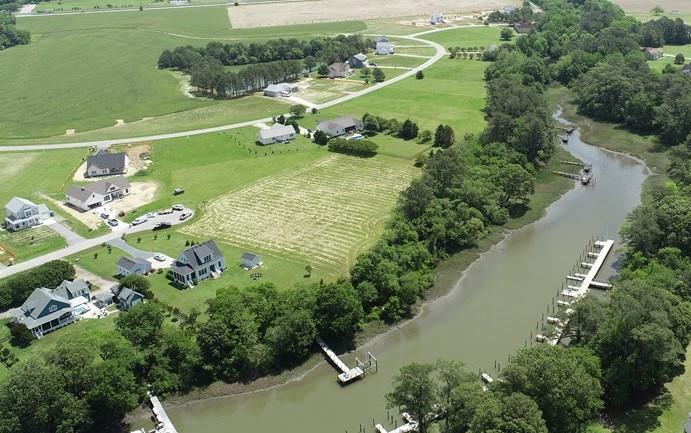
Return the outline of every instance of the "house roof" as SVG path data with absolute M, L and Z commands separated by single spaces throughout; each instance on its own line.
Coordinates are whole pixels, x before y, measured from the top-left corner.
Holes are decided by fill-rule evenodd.
M 36 206 L 34 203 L 26 199 L 18 197 L 13 197 L 5 206 L 6 212 L 13 214 L 19 213 L 24 207 L 29 206 Z
M 245 262 L 260 262 L 262 258 L 258 255 L 253 253 L 247 252 L 245 252 L 242 256 L 242 261 Z
M 291 92 L 298 85 L 286 83 L 279 83 L 277 84 L 272 84 L 266 87 L 265 90 L 276 92 Z
M 379 43 L 382 42 L 390 42 L 389 38 L 386 36 L 381 36 L 376 39 L 375 42 Z
M 330 65 L 329 66 L 329 70 L 336 73 L 345 73 L 349 70 L 349 66 L 347 64 L 338 62 L 340 63 L 334 63 Z
M 67 300 L 56 295 L 50 289 L 44 288 L 36 288 L 25 301 L 20 308 L 26 316 L 37 319 L 39 315 L 51 301 L 55 301 L 67 303 Z
M 362 62 L 367 61 L 367 57 L 368 58 L 365 54 L 361 53 L 357 53 L 359 54 L 356 54 L 352 57 Z
M 76 279 L 72 281 L 65 280 L 57 287 L 53 290 L 54 294 L 68 300 L 81 296 L 85 292 L 90 292 L 89 288 L 87 284 L 84 280 L 80 279 Z
M 113 299 L 115 295 L 109 290 L 105 290 L 94 295 L 94 298 L 99 301 L 106 302 Z
M 111 153 L 106 150 L 100 150 L 95 154 L 87 159 L 87 170 L 92 167 L 100 169 L 122 169 L 125 167 L 126 153 Z
M 142 268 L 147 270 L 151 266 L 148 261 L 138 257 L 133 258 L 122 256 L 117 262 L 117 266 L 124 269 L 131 271 Z
M 523 30 L 532 29 L 533 27 L 532 23 L 525 21 L 519 21 L 514 24 L 514 28 Z
M 117 299 L 123 301 L 130 303 L 136 298 L 144 298 L 144 295 L 129 288 L 125 287 L 124 287 L 118 292 Z
M 335 119 L 323 121 L 317 125 L 317 129 L 322 130 L 326 130 L 343 129 L 355 127 L 357 126 L 357 121 L 352 117 L 348 116 L 344 116 Z
M 187 274 L 199 268 L 203 267 L 207 262 L 203 261 L 204 257 L 211 256 L 211 261 L 213 261 L 223 257 L 223 254 L 222 254 L 213 240 L 210 240 L 203 243 L 195 245 L 184 250 L 181 254 L 172 270 L 179 274 Z
M 260 130 L 259 134 L 261 139 L 274 138 L 290 134 L 295 134 L 295 129 L 291 126 L 284 125 L 277 123 L 274 126 L 268 129 L 264 129 Z
M 131 183 L 123 176 L 115 176 L 115 177 L 94 182 L 84 186 L 73 186 L 68 190 L 67 195 L 84 202 L 87 199 L 93 194 L 106 195 L 111 187 L 111 186 L 115 186 L 119 189 L 129 188 Z

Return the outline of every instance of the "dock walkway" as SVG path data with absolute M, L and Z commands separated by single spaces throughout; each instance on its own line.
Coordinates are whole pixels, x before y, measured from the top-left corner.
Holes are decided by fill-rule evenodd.
M 412 416 L 405 412 L 401 414 L 404 419 L 406 423 L 388 432 L 385 427 L 380 424 L 376 424 L 375 429 L 376 427 L 377 433 L 406 433 L 410 432 L 417 431 L 418 427 L 418 423 L 412 418 Z
M 568 279 L 581 282 L 579 286 L 568 286 L 566 290 L 562 291 L 563 295 L 568 297 L 577 299 L 586 295 L 590 289 L 591 286 L 601 288 L 607 288 L 612 287 L 606 283 L 601 283 L 594 280 L 604 263 L 614 244 L 614 240 L 608 240 L 604 241 L 596 241 L 593 245 L 599 249 L 599 252 L 589 252 L 587 256 L 595 257 L 595 263 L 583 263 L 584 267 L 589 269 L 586 275 L 578 274 Z
M 338 379 L 341 384 L 345 385 L 364 376 L 364 372 L 362 368 L 358 367 L 350 368 L 335 354 L 321 338 L 317 337 L 316 340 L 321 349 L 327 358 L 336 369 L 341 372 L 338 375 Z
M 178 433 L 168 416 L 159 400 L 155 395 L 149 394 L 152 408 L 152 411 L 157 423 L 156 428 L 156 433 Z

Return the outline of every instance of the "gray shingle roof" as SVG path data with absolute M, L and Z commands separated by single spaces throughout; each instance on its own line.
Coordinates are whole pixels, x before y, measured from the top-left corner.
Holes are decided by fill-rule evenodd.
M 77 279 L 73 281 L 63 281 L 59 286 L 54 289 L 53 293 L 56 295 L 68 300 L 81 296 L 85 292 L 90 292 L 89 288 L 85 281 L 81 279 Z
M 367 60 L 367 56 L 366 55 L 362 53 L 359 53 L 353 56 L 353 57 L 357 59 L 362 62 L 363 62 Z
M 123 256 L 117 261 L 117 266 L 130 271 L 142 268 L 148 269 L 150 267 L 150 263 L 148 261 L 138 257 L 132 258 Z
M 203 243 L 195 245 L 184 250 L 181 254 L 176 263 L 172 268 L 173 272 L 183 275 L 188 274 L 197 269 L 202 267 L 206 262 L 203 261 L 204 257 L 211 256 L 211 262 L 224 257 L 213 240 L 210 240 Z
M 144 295 L 129 288 L 125 287 L 123 287 L 119 292 L 116 299 L 127 302 L 129 305 L 135 298 L 139 297 L 140 298 L 144 298 Z
M 18 197 L 13 197 L 5 206 L 6 212 L 13 214 L 17 214 L 26 206 L 36 206 L 34 203 L 26 199 Z
M 125 161 L 126 153 L 110 153 L 105 150 L 101 150 L 87 159 L 87 170 L 92 167 L 100 169 L 119 170 L 123 170 L 125 166 Z
M 353 117 L 348 116 L 344 116 L 335 119 L 323 121 L 317 125 L 317 129 L 322 130 L 326 130 L 343 129 L 355 127 L 357 126 L 357 123 Z
M 75 198 L 81 201 L 88 199 L 92 194 L 105 195 L 107 194 L 109 189 L 114 185 L 119 189 L 129 188 L 131 183 L 123 176 L 117 176 L 112 178 L 101 180 L 82 186 L 73 186 L 68 190 L 67 195 Z
M 268 129 L 264 129 L 260 130 L 259 134 L 261 139 L 274 138 L 284 136 L 284 135 L 295 134 L 295 130 L 292 126 L 288 126 L 277 123 L 272 127 Z

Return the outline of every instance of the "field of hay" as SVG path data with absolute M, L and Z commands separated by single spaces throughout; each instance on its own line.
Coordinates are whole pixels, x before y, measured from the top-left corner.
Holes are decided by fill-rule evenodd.
M 350 267 L 355 256 L 377 238 L 395 203 L 399 192 L 405 189 L 417 172 L 410 161 L 382 156 L 364 159 L 340 155 L 329 155 L 310 164 L 272 175 L 220 197 L 207 205 L 204 216 L 192 225 L 182 228 L 182 232 L 202 238 L 216 238 L 233 245 L 258 248 L 283 256 L 295 256 L 307 258 L 314 265 L 344 272 Z

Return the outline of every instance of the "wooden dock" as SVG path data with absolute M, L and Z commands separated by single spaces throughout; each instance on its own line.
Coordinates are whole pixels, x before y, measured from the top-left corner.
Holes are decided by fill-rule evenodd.
M 604 288 L 610 288 L 611 284 L 595 281 L 595 278 L 603 265 L 614 244 L 614 240 L 608 240 L 604 241 L 596 241 L 593 245 L 598 251 L 588 251 L 587 256 L 595 258 L 594 263 L 589 263 L 585 262 L 581 263 L 582 267 L 588 269 L 588 274 L 575 274 L 568 277 L 569 280 L 580 281 L 580 285 L 577 286 L 569 285 L 566 290 L 562 291 L 562 295 L 572 298 L 577 299 L 586 295 L 591 287 Z
M 155 433 L 178 433 L 168 416 L 158 398 L 150 393 L 149 394 L 152 410 L 156 423 Z
M 319 336 L 315 339 L 322 351 L 331 364 L 339 371 L 338 378 L 339 382 L 343 385 L 348 384 L 363 377 L 365 373 L 364 369 L 359 366 L 350 369 L 328 346 Z
M 405 433 L 410 432 L 417 431 L 418 427 L 418 423 L 406 412 L 402 412 L 402 416 L 406 422 L 406 423 L 394 429 L 389 431 L 384 427 L 380 424 L 376 424 L 375 428 L 378 433 Z

